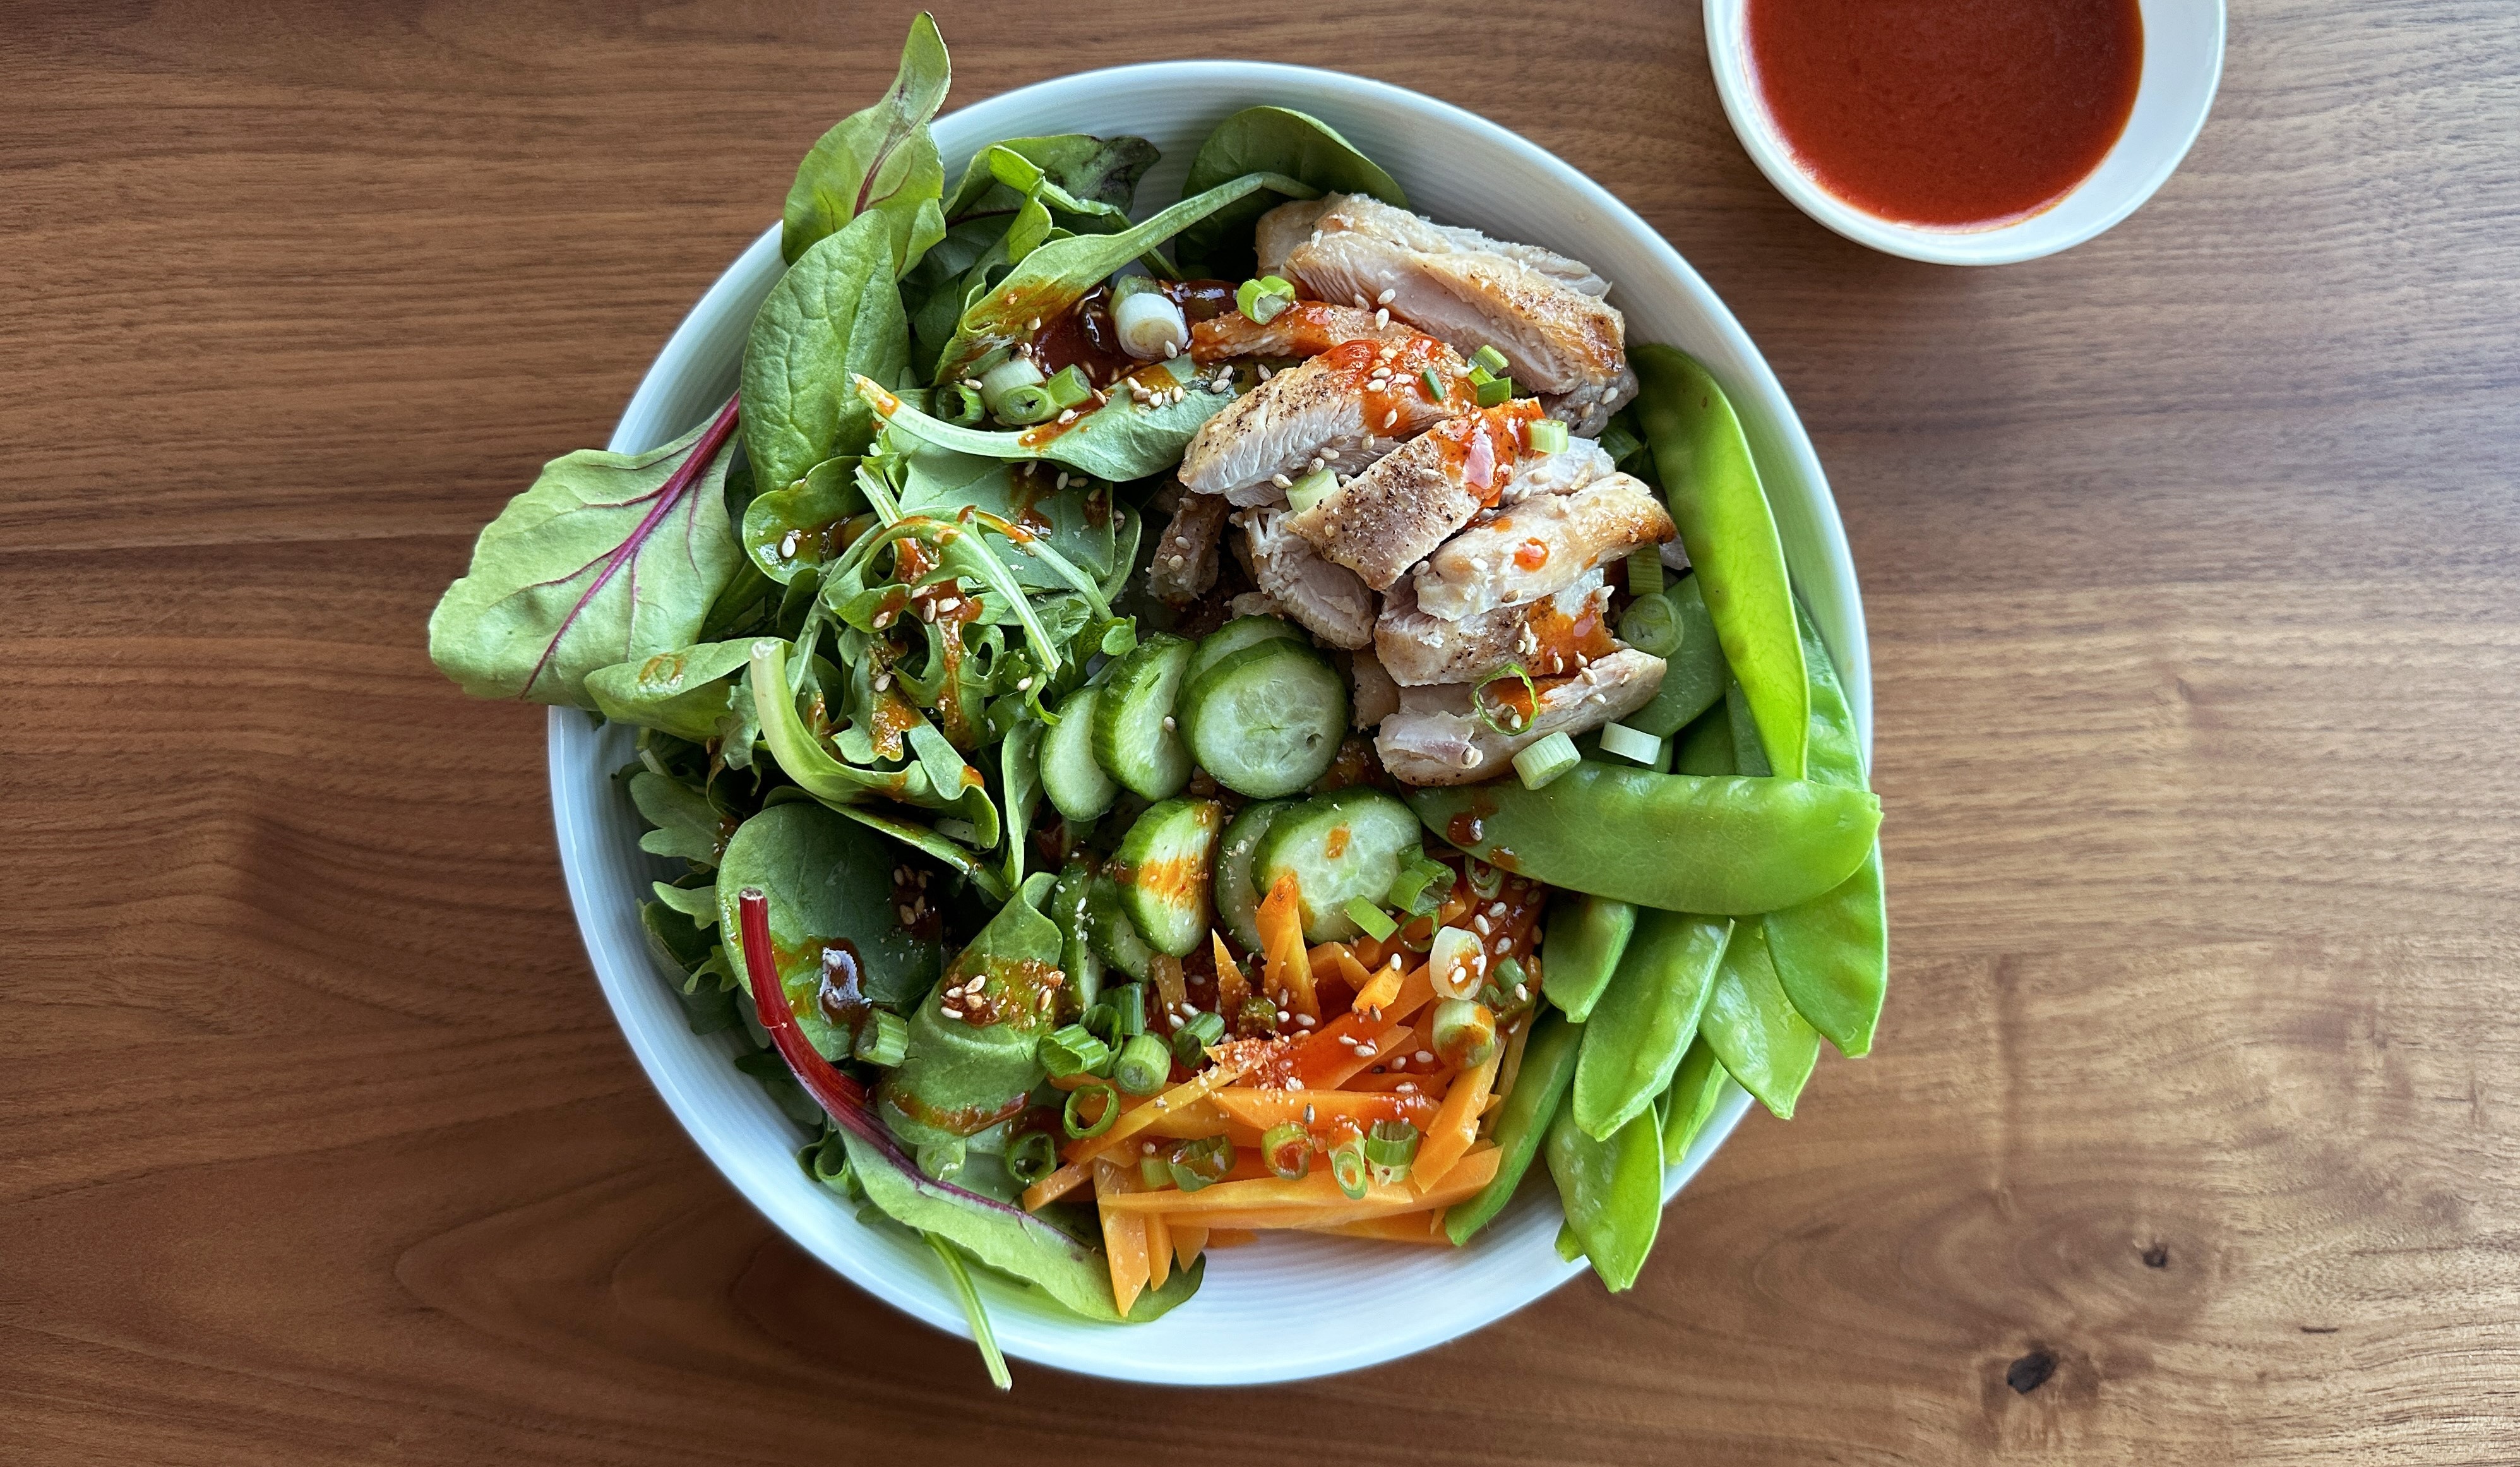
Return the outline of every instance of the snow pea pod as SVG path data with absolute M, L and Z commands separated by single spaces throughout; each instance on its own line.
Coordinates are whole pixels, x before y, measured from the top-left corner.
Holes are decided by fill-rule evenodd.
M 1656 1237 L 1662 1209 L 1660 1128 L 1651 1113 L 1637 1115 L 1605 1142 L 1585 1134 L 1569 1107 L 1561 1109 L 1551 1126 L 1548 1141 L 1548 1164 L 1557 1186 L 1566 1218 L 1566 1228 L 1611 1293 L 1631 1288 Z
M 1714 707 L 1673 740 L 1675 773 L 1698 776 L 1730 775 L 1738 772 L 1729 715 L 1722 707 Z
M 1606 1141 L 1633 1119 L 1649 1114 L 1654 1100 L 1667 1089 L 1695 1033 L 1734 923 L 1731 918 L 1653 910 L 1643 913 L 1614 980 L 1595 1011 L 1578 1061 L 1570 1107 L 1576 1123 L 1592 1138 Z
M 1714 624 L 1696 578 L 1692 573 L 1658 594 L 1669 604 L 1682 633 L 1679 647 L 1666 658 L 1666 673 L 1652 702 L 1620 721 L 1660 738 L 1667 738 L 1723 700 L 1730 674 Z
M 1887 971 L 1886 920 L 1878 840 L 1855 872 L 1829 893 L 1763 917 L 1770 953 L 1784 992 L 1803 1017 L 1844 1054 L 1853 1058 L 1868 1052 L 1884 999 Z M 1798 618 L 1811 676 L 1810 772 L 1816 781 L 1851 787 L 1865 786 L 1866 774 L 1857 727 L 1825 646 L 1806 613 Z
M 1670 507 L 1730 667 L 1746 691 L 1770 763 L 1780 775 L 1804 777 L 1809 692 L 1781 542 L 1740 422 L 1721 389 L 1700 364 L 1668 345 L 1641 344 L 1630 351 L 1641 389 L 1636 407 Z
M 1763 923 L 1744 923 L 1737 929 L 1721 964 L 1701 1021 L 1701 1032 L 1726 1070 L 1779 1119 L 1791 1119 L 1796 1100 L 1817 1060 L 1820 1035 L 1796 1010 L 1780 986 L 1771 958 Z
M 1412 790 L 1408 800 L 1431 832 L 1480 858 L 1552 886 L 1671 910 L 1743 916 L 1797 904 L 1835 888 L 1862 862 L 1879 822 L 1879 802 L 1868 792 L 1796 780 L 1667 775 L 1586 760 L 1540 792 L 1511 781 Z
M 1668 1163 L 1680 1163 L 1713 1115 L 1728 1075 L 1702 1034 L 1693 1040 L 1673 1077 L 1666 1095 L 1662 1136 L 1663 1153 Z
M 1585 1026 L 1544 1009 L 1536 1015 L 1517 1075 L 1497 1115 L 1491 1134 L 1500 1154 L 1500 1165 L 1490 1183 L 1473 1197 L 1449 1209 L 1443 1217 L 1448 1236 L 1457 1247 L 1478 1231 L 1510 1201 L 1550 1130 L 1574 1074 Z
M 1609 985 L 1636 927 L 1638 909 L 1633 903 L 1572 892 L 1560 892 L 1552 897 L 1548 913 L 1543 953 L 1544 992 L 1570 1019 L 1583 1022 Z

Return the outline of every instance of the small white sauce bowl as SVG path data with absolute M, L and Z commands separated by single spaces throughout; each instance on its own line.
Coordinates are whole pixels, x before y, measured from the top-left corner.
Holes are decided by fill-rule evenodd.
M 1988 228 L 1922 226 L 1887 220 L 1828 193 L 1799 164 L 1770 113 L 1753 71 L 1745 17 L 1749 0 L 1705 0 L 1704 21 L 1709 57 L 1719 94 L 1734 131 L 1757 165 L 1782 194 L 1813 218 L 1853 241 L 1895 255 L 1945 265 L 1993 265 L 2034 259 L 2079 245 L 2116 225 L 2151 197 L 2184 158 L 2207 117 L 2224 68 L 2226 0 L 2139 0 L 2144 45 L 2138 94 L 2127 127 L 2096 169 L 2052 206 L 2028 216 Z

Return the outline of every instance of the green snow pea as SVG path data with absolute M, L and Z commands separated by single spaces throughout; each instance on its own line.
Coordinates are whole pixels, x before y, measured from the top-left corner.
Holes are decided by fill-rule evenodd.
M 1763 917 L 1771 956 L 1782 988 L 1800 1014 L 1844 1054 L 1853 1058 L 1868 1052 L 1884 998 L 1887 971 L 1886 920 L 1878 840 L 1854 874 L 1827 894 Z M 1798 619 L 1811 676 L 1810 771 L 1816 781 L 1854 787 L 1866 785 L 1866 773 L 1856 725 L 1826 648 L 1807 615 Z
M 1705 777 L 1738 773 L 1730 719 L 1725 708 L 1716 706 L 1700 716 L 1673 740 L 1675 773 Z
M 1730 682 L 1726 691 L 1723 704 L 1734 756 L 1734 772 L 1746 776 L 1763 778 L 1772 777 L 1774 772 L 1758 735 L 1758 729 L 1744 690 L 1736 679 Z
M 1788 1000 L 1771 960 L 1763 923 L 1744 923 L 1737 929 L 1720 966 L 1700 1023 L 1702 1034 L 1726 1070 L 1779 1119 L 1791 1119 L 1795 1102 L 1816 1062 L 1821 1036 Z
M 1588 1025 L 1573 1085 L 1571 1109 L 1576 1123 L 1594 1139 L 1606 1141 L 1630 1121 L 1646 1114 L 1668 1086 L 1696 1031 L 1734 923 L 1731 918 L 1653 910 L 1643 913 L 1612 983 L 1594 1012 L 1598 1022 Z
M 1660 738 L 1667 738 L 1722 701 L 1730 674 L 1715 627 L 1695 574 L 1685 577 L 1658 594 L 1669 604 L 1681 629 L 1681 644 L 1666 660 L 1666 672 L 1653 701 L 1620 721 Z
M 1666 1094 L 1662 1137 L 1663 1153 L 1668 1164 L 1678 1165 L 1712 1117 L 1722 1095 L 1727 1073 L 1702 1034 L 1692 1041 L 1675 1074 Z
M 1637 924 L 1638 908 L 1632 903 L 1563 890 L 1552 896 L 1547 917 L 1543 955 L 1544 992 L 1571 1021 L 1584 1021 L 1611 982 Z
M 1458 1247 L 1480 1229 L 1510 1201 L 1547 1135 L 1574 1075 L 1585 1026 L 1544 1009 L 1536 1016 L 1513 1085 L 1507 1093 L 1490 1133 L 1500 1152 L 1500 1167 L 1489 1184 L 1473 1197 L 1447 1210 L 1444 1219 L 1447 1234 Z
M 1607 1141 L 1595 1140 L 1577 1124 L 1571 1107 L 1561 1108 L 1550 1128 L 1547 1151 L 1550 1169 L 1558 1188 L 1568 1231 L 1611 1293 L 1630 1289 L 1654 1242 L 1662 1209 L 1662 1159 L 1659 1124 L 1649 1111 L 1631 1120 Z
M 1804 777 L 1809 695 L 1792 596 L 1780 540 L 1741 424 L 1723 391 L 1701 365 L 1672 347 L 1642 344 L 1630 351 L 1641 389 L 1636 407 L 1673 516 L 1730 667 L 1746 691 L 1770 763 L 1781 776 Z
M 1796 780 L 1668 775 L 1587 760 L 1538 792 L 1511 781 L 1412 790 L 1408 798 L 1427 829 L 1471 854 L 1548 885 L 1672 910 L 1744 916 L 1797 904 L 1837 887 L 1862 862 L 1879 822 L 1878 801 L 1868 792 Z

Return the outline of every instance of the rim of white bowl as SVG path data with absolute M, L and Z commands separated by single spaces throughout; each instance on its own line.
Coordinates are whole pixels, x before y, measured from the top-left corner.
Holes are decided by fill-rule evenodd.
M 1007 130 L 993 119 L 1021 108 L 1085 103 L 1106 90 L 1194 77 L 1223 95 L 1324 107 L 1401 109 L 1516 155 L 1652 256 L 1737 359 L 1722 378 L 1764 458 L 1780 454 L 1808 494 L 1792 507 L 1815 552 L 1794 568 L 1807 584 L 1824 581 L 1826 606 L 1814 608 L 1837 658 L 1868 762 L 1872 731 L 1868 646 L 1851 554 L 1818 456 L 1775 375 L 1725 304 L 1670 245 L 1614 196 L 1552 155 L 1477 115 L 1395 85 L 1337 72 L 1270 62 L 1194 61 L 1142 64 L 1068 75 L 1018 88 L 939 117 L 934 128 L 950 165 Z M 875 1297 L 951 1335 L 971 1337 L 961 1308 L 944 1285 L 923 1270 L 914 1276 L 832 1238 L 831 1219 L 842 1205 L 818 1187 L 799 1199 L 772 1183 L 779 1169 L 796 1173 L 791 1156 L 755 1157 L 665 1045 L 691 1037 L 641 936 L 634 902 L 607 890 L 602 864 L 635 848 L 637 826 L 595 751 L 606 734 L 577 710 L 553 708 L 547 721 L 556 831 L 573 908 L 599 981 L 636 1057 L 680 1123 L 732 1186 L 800 1247 Z M 1477 1310 L 1406 1322 L 1385 1333 L 1356 1330 L 1354 1345 L 1292 1360 L 1165 1363 L 1115 1358 L 1095 1342 L 1155 1330 L 1198 1308 L 1196 1300 L 1154 1325 L 1117 1326 L 992 1308 L 992 1326 L 1006 1354 L 1037 1364 L 1115 1379 L 1173 1385 L 1261 1385 L 1340 1373 L 1410 1355 L 1491 1324 L 1586 1270 L 1556 1259 L 1545 1243 L 1516 1287 L 1489 1291 Z M 671 337 L 627 405 L 610 445 L 616 452 L 643 449 L 682 432 L 729 392 L 750 312 L 741 307 L 766 291 L 781 269 L 775 223 L 710 287 Z M 1712 1157 L 1752 1106 L 1749 1095 L 1729 1080 L 1717 1112 L 1687 1156 L 1666 1170 L 1665 1203 Z M 984 1275 L 981 1290 L 1001 1305 L 1020 1296 Z
M 2195 0 L 2140 0 L 2146 42 L 2134 116 L 2098 166 L 2057 202 L 2037 213 L 1995 228 L 1976 230 L 1940 229 L 1904 224 L 1870 213 L 1827 192 L 1794 160 L 1752 76 L 1743 23 L 1749 0 L 1705 0 L 1702 17 L 1709 62 L 1724 111 L 1748 155 L 1776 188 L 1813 219 L 1852 241 L 1885 252 L 1928 263 L 1976 266 L 2023 262 L 2071 249 L 2114 228 L 2149 200 L 2183 161 L 2208 118 L 2224 69 L 2227 22 L 2226 0 L 2210 0 L 2210 31 L 2159 49 L 2155 36 L 2178 37 L 2207 16 Z M 2119 165 L 2140 123 L 2152 155 L 2146 160 Z

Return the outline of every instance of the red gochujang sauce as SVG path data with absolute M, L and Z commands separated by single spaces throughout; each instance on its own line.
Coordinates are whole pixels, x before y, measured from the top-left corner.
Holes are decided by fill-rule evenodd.
M 1752 69 L 1772 118 L 1801 166 L 1831 194 L 1884 219 L 1918 225 L 1983 227 L 2008 222 L 2050 206 L 2095 169 L 2128 124 L 2139 80 L 2143 42 L 2138 0 L 1747 0 L 1746 28 Z

